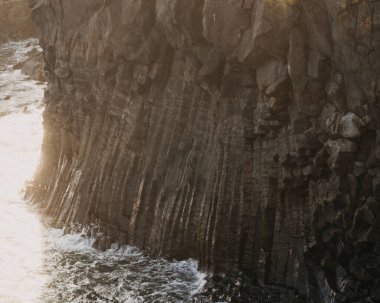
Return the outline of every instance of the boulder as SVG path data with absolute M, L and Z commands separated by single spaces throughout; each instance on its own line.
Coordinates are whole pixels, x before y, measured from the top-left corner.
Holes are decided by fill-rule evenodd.
M 353 139 L 360 137 L 362 133 L 364 130 L 365 125 L 361 118 L 360 118 L 355 114 L 351 112 L 350 112 L 340 118 L 339 127 L 339 131 L 340 133 L 344 138 L 348 138 Z

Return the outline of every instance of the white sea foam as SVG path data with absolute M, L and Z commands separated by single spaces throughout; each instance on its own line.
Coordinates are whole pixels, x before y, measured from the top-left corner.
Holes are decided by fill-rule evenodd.
M 28 50 L 22 48 L 23 43 L 0 45 L 0 203 L 2 211 L 0 213 L 0 242 L 2 243 L 0 251 L 0 303 L 24 303 L 37 302 L 38 298 L 47 279 L 47 275 L 43 267 L 44 248 L 43 244 L 42 227 L 37 217 L 28 211 L 20 194 L 26 180 L 32 176 L 38 162 L 42 137 L 42 110 L 40 106 L 43 94 L 43 86 L 37 86 L 34 81 L 29 80 L 18 71 L 14 71 L 10 66 L 18 60 Z M 29 107 L 28 113 L 23 111 L 24 105 Z
M 73 252 L 77 251 L 84 252 L 97 252 L 93 247 L 93 243 L 95 242 L 95 238 L 88 238 L 83 235 L 85 234 L 65 234 L 63 229 L 48 229 L 46 237 L 50 244 L 56 248 L 62 251 L 67 252 Z
M 90 239 L 86 237 L 86 232 L 74 234 L 66 234 L 60 229 L 48 229 L 46 239 L 50 248 L 50 261 L 58 265 L 57 270 L 52 273 L 52 278 L 49 283 L 50 287 L 46 289 L 43 299 L 47 302 L 82 302 L 109 302 L 106 300 L 117 300 L 114 302 L 191 302 L 191 297 L 199 292 L 204 287 L 206 275 L 198 271 L 198 264 L 195 260 L 175 261 L 170 261 L 160 258 L 151 258 L 135 247 L 131 246 L 120 246 L 114 244 L 104 252 L 93 248 L 94 238 Z M 75 280 L 75 284 L 70 283 Z

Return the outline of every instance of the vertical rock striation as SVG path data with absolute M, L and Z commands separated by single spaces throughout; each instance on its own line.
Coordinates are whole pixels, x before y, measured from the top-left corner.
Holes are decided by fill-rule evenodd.
M 202 268 L 216 272 L 242 272 L 256 283 L 292 289 L 300 296 L 312 302 L 379 302 L 380 298 L 380 165 L 380 1 L 285 0 L 281 1 L 265 0 L 29 0 L 35 21 L 41 30 L 49 87 L 46 93 L 45 132 L 41 165 L 36 175 L 32 195 L 47 215 L 66 225 L 78 223 L 99 225 L 105 234 L 99 243 L 104 247 L 115 241 L 132 244 L 158 255 L 198 259 Z

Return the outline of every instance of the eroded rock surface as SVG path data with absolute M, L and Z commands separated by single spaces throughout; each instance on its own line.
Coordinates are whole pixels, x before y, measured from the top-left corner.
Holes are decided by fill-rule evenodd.
M 199 260 L 201 268 L 216 272 L 239 273 L 255 285 L 273 285 L 265 299 L 248 290 L 247 300 L 261 299 L 265 302 L 282 302 L 286 300 L 318 302 L 379 302 L 380 272 L 380 165 L 380 2 L 367 0 L 356 1 L 306 0 L 231 0 L 227 1 L 205 0 L 30 0 L 34 19 L 41 30 L 49 87 L 46 94 L 45 133 L 42 162 L 31 193 L 46 214 L 52 216 L 60 224 L 98 224 L 105 235 L 97 242 L 104 248 L 116 241 L 135 245 L 154 254 L 180 258 L 192 257 Z M 237 284 L 235 280 L 228 286 L 231 293 Z
M 27 0 L 0 0 L 0 41 L 4 39 L 23 39 L 31 37 L 37 34 L 36 28 L 34 24 L 31 19 L 30 12 Z

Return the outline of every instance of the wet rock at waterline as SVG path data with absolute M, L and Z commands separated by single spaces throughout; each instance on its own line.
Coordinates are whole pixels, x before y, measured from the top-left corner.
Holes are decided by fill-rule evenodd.
M 24 60 L 19 62 L 12 67 L 16 70 L 20 69 L 22 74 L 29 76 L 32 79 L 36 81 L 43 82 L 47 79 L 45 79 L 44 70 L 44 64 L 42 52 L 37 48 L 33 48 L 26 54 L 27 58 Z
M 31 1 L 34 19 L 41 31 L 49 88 L 46 94 L 45 133 L 42 162 L 31 194 L 40 207 L 59 224 L 80 223 L 87 225 L 97 223 L 103 231 L 102 247 L 114 242 L 133 244 L 154 254 L 182 259 L 192 257 L 199 260 L 202 269 L 233 276 L 239 271 L 251 285 L 272 285 L 284 297 L 315 302 L 377 302 L 380 266 L 379 232 L 380 166 L 379 104 L 380 96 L 380 4 L 375 1 L 338 1 L 316 0 L 284 1 L 215 1 L 211 0 L 147 1 L 67 1 Z M 278 302 L 278 297 L 267 297 L 267 302 Z

